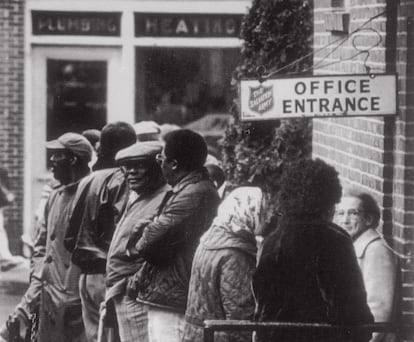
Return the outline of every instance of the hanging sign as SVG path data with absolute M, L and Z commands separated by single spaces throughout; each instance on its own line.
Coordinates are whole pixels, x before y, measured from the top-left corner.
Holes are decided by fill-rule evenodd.
M 261 83 L 257 80 L 241 80 L 239 89 L 241 110 L 240 115 L 242 121 L 250 121 L 293 118 L 298 117 L 332 117 L 397 115 L 397 76 L 393 74 L 364 74 L 362 75 L 333 75 L 272 79 Z

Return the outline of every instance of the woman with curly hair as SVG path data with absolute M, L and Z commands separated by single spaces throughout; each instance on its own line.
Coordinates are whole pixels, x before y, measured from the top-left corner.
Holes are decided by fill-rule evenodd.
M 335 204 L 339 202 L 342 190 L 336 169 L 319 159 L 315 160 L 307 159 L 292 164 L 282 176 L 279 207 L 281 215 L 276 231 L 265 239 L 263 249 L 253 280 L 253 287 L 257 303 L 255 317 L 257 321 L 295 322 L 310 323 L 325 323 L 343 325 L 364 324 L 374 322 L 367 305 L 365 289 L 350 237 L 340 228 L 331 222 L 334 214 Z M 333 333 L 316 335 L 305 332 L 279 332 L 257 334 L 257 341 L 295 341 L 368 341 L 371 334 L 360 334 L 353 339 L 348 336 L 339 336 Z

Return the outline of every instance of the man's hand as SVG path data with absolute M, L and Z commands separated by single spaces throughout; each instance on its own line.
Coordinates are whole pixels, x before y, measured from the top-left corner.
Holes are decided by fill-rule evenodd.
M 152 222 L 151 220 L 138 220 L 136 224 L 132 230 L 128 241 L 126 247 L 126 253 L 128 257 L 137 257 L 138 253 L 135 247 L 137 242 L 141 238 L 143 230 L 148 224 Z

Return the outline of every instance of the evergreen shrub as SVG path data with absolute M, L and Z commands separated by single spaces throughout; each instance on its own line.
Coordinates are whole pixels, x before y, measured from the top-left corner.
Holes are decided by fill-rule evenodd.
M 234 121 L 230 123 L 226 130 L 223 145 L 223 165 L 230 188 L 248 184 L 260 186 L 270 195 L 274 210 L 277 206 L 277 200 L 280 178 L 284 165 L 298 159 L 310 156 L 311 150 L 311 121 L 307 119 L 295 119 L 242 123 L 239 119 L 238 98 L 231 111 L 234 117 Z M 287 66 L 282 73 L 287 74 L 297 74 L 310 67 L 311 57 L 303 59 L 297 63 L 289 64 L 296 60 L 309 54 L 312 48 L 312 5 L 310 1 L 304 0 L 254 0 L 250 9 L 243 22 L 241 36 L 244 41 L 241 53 L 241 60 L 233 75 L 233 86 L 242 78 L 259 78 L 258 70 L 265 73 Z M 271 77 L 281 77 L 280 73 Z

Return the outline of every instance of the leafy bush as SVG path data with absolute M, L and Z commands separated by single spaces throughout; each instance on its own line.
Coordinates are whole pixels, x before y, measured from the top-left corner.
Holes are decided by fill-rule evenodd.
M 311 152 L 311 121 L 307 119 L 298 119 L 245 123 L 239 122 L 239 110 L 235 99 L 236 106 L 231 110 L 235 120 L 227 127 L 223 144 L 223 164 L 230 187 L 234 187 L 247 184 L 255 184 L 261 186 L 272 198 L 272 203 L 277 207 L 277 195 L 279 187 L 279 181 L 284 165 L 300 158 L 309 156 Z M 311 58 L 304 58 L 297 63 L 289 64 L 308 55 L 311 51 L 312 23 L 312 10 L 310 1 L 302 0 L 254 0 L 252 6 L 243 23 L 241 37 L 244 41 L 241 62 L 234 73 L 233 84 L 245 77 L 258 78 L 257 68 L 267 71 L 275 70 L 286 66 L 284 73 L 297 73 L 310 66 Z

